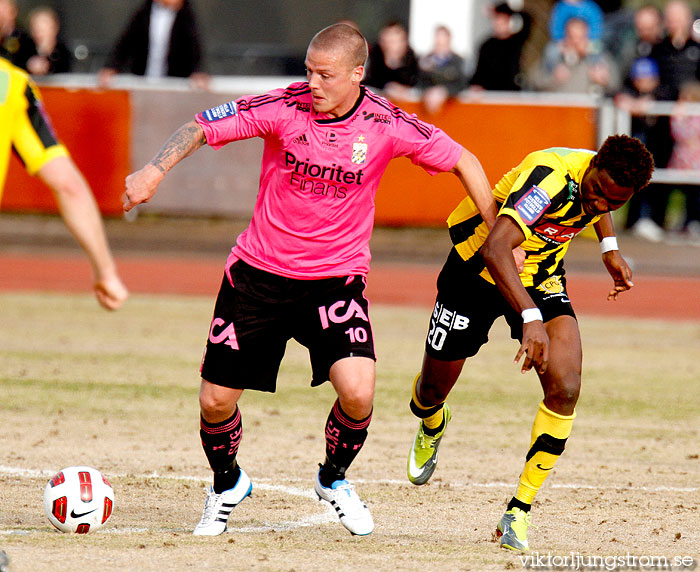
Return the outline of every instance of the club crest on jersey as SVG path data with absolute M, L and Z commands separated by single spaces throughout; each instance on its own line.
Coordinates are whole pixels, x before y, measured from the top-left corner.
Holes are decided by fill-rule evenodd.
M 202 115 L 207 121 L 211 122 L 226 118 L 237 114 L 237 107 L 235 101 L 232 101 L 209 109 L 203 112 Z
M 364 164 L 366 160 L 367 155 L 368 145 L 364 141 L 364 136 L 358 136 L 358 141 L 353 143 L 351 162 L 354 164 Z
M 523 221 L 528 225 L 533 223 L 544 213 L 551 203 L 551 199 L 545 190 L 534 185 L 515 203 L 515 209 L 518 213 Z
M 560 294 L 564 292 L 564 287 L 560 276 L 554 275 L 544 280 L 541 284 L 537 286 L 537 289 L 548 294 Z

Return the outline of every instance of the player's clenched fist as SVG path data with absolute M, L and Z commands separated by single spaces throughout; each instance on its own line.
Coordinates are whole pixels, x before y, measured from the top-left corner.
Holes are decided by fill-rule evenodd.
M 124 211 L 128 212 L 134 207 L 140 204 L 148 202 L 155 193 L 159 184 L 164 177 L 164 173 L 152 163 L 148 163 L 141 169 L 133 173 L 126 177 L 125 182 L 126 189 L 125 192 Z

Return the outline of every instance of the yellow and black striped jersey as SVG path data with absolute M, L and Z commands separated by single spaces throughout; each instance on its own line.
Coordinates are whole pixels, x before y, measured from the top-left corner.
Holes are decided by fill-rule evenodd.
M 35 174 L 42 166 L 55 157 L 68 155 L 67 150 L 58 141 L 45 111 L 38 91 L 33 81 L 24 71 L 12 65 L 6 60 L 0 58 L 0 195 L 1 197 L 8 168 L 11 149 L 16 153 L 30 174 Z
M 521 246 L 526 252 L 524 271 L 519 275 L 524 286 L 538 285 L 551 275 L 563 273 L 562 262 L 571 240 L 575 235 L 601 218 L 589 215 L 583 210 L 579 188 L 583 177 L 595 153 L 587 150 L 562 148 L 551 148 L 530 153 L 519 165 L 507 173 L 496 185 L 493 192 L 499 211 L 498 216 L 510 216 L 523 232 L 525 239 Z M 463 259 L 470 260 L 480 249 L 488 234 L 488 229 L 473 201 L 467 196 L 448 217 L 449 232 L 456 249 Z M 495 283 L 485 267 L 480 275 L 490 282 Z

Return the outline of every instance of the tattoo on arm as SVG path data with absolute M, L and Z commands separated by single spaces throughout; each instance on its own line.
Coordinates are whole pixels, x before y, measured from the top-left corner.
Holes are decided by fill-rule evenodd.
M 206 138 L 200 126 L 192 120 L 175 131 L 152 160 L 151 164 L 157 168 L 164 174 L 183 159 L 187 157 L 202 146 L 206 144 Z

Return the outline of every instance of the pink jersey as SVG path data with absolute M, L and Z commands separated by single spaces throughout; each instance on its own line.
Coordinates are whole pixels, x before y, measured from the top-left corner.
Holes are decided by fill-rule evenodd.
M 380 179 L 391 159 L 406 156 L 431 174 L 452 170 L 461 155 L 462 147 L 439 129 L 410 115 L 362 86 L 359 100 L 348 113 L 338 119 L 314 112 L 308 83 L 301 82 L 258 96 L 246 96 L 196 115 L 196 121 L 202 126 L 208 144 L 216 150 L 229 142 L 254 137 L 262 137 L 264 144 L 259 192 L 250 224 L 239 236 L 232 250 L 231 259 L 239 258 L 254 267 L 289 278 L 307 279 L 368 274 L 370 259 L 369 242 L 374 220 L 374 199 Z

